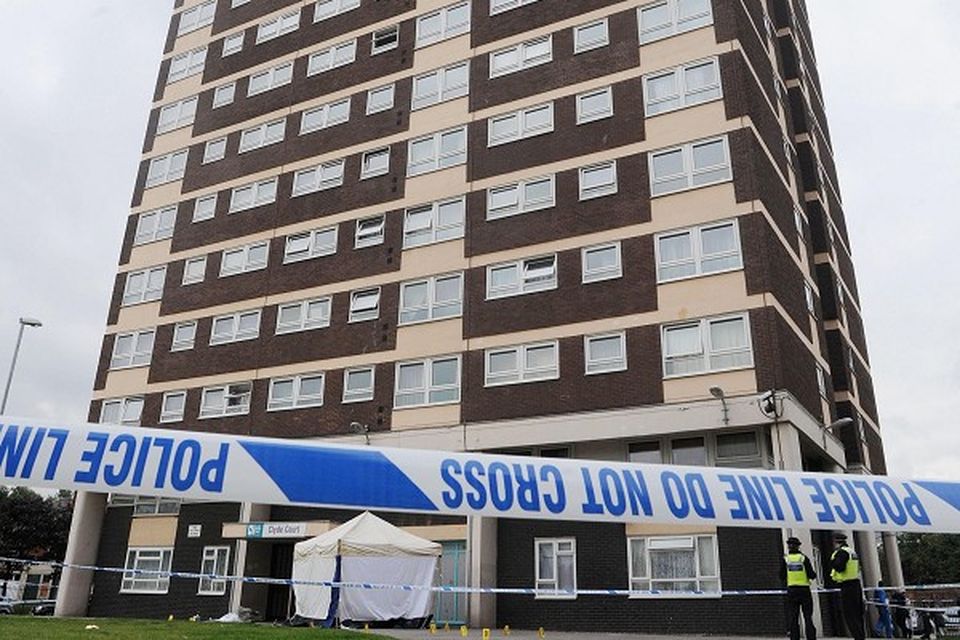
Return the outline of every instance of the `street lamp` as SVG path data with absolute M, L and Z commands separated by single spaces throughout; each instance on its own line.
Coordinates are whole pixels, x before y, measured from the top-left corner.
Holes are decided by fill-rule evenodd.
M 42 322 L 36 319 L 20 317 L 19 320 L 19 326 L 18 335 L 11 363 L 2 401 L 0 404 L 0 415 L 2 415 L 5 411 L 11 384 L 22 339 L 23 333 L 25 327 L 42 327 Z
M 723 422 L 725 426 L 729 426 L 729 415 L 725 392 L 718 386 L 709 387 L 710 394 L 721 402 L 722 406 Z

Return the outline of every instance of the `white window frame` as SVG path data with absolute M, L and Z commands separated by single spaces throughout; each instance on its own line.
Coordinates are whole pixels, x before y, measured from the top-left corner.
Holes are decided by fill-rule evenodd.
M 145 212 L 139 214 L 133 242 L 134 246 L 146 244 L 166 239 L 172 237 L 176 222 L 177 206 L 173 205 Z
M 395 82 L 390 84 L 378 87 L 368 90 L 367 94 L 365 114 L 370 115 L 393 109 L 395 101 L 396 86 Z M 381 93 L 389 95 L 389 99 L 375 97 Z
M 587 166 L 578 168 L 578 186 L 579 200 L 582 201 L 613 195 L 618 192 L 618 183 L 617 160 L 611 160 Z M 592 172 L 600 172 L 612 171 L 612 181 L 608 181 L 597 185 L 586 187 L 586 176 Z
M 491 16 L 495 15 L 540 1 L 538 0 L 490 0 L 490 6 L 489 13 Z
M 816 376 L 819 395 L 825 400 L 829 400 L 829 396 L 827 388 L 825 370 L 818 363 L 816 366 Z
M 269 241 L 262 241 L 223 250 L 221 256 L 220 277 L 228 277 L 234 275 L 265 269 L 269 261 Z M 226 256 L 233 253 L 239 253 L 243 252 L 244 264 L 238 269 L 225 270 Z M 264 248 L 264 257 L 262 262 L 251 260 L 250 255 L 253 249 Z
M 252 97 L 292 83 L 293 69 L 293 62 L 291 61 L 273 67 L 255 72 L 250 75 L 248 80 L 247 97 Z M 264 77 L 268 79 L 267 84 L 262 87 L 254 88 L 254 80 Z
M 361 4 L 361 0 L 316 0 L 314 8 L 314 13 L 313 22 L 315 23 L 332 18 L 352 10 L 359 8 Z
M 261 309 L 238 312 L 216 316 L 212 319 L 209 344 L 213 346 L 257 339 L 259 337 L 262 314 Z M 230 320 L 230 330 L 228 334 L 218 334 L 216 328 L 218 323 Z M 255 318 L 255 327 L 251 329 L 241 330 L 241 323 L 250 318 Z
M 389 174 L 390 170 L 390 158 L 391 146 L 384 147 L 363 152 L 361 159 L 361 166 L 360 179 L 363 180 L 384 175 Z M 382 157 L 386 158 L 385 164 L 379 167 Z M 377 165 L 373 164 L 376 159 Z
M 195 345 L 196 334 L 197 330 L 197 320 L 190 320 L 175 323 L 173 330 L 171 342 L 171 352 L 183 351 L 193 349 Z M 189 338 L 178 338 L 178 332 L 189 332 Z
M 166 84 L 169 85 L 189 77 L 202 73 L 204 69 L 207 52 L 207 47 L 203 46 L 177 55 L 171 58 Z
M 812 316 L 816 317 L 816 311 L 814 294 L 812 286 L 808 282 L 804 281 L 804 292 L 805 302 L 808 313 Z
M 434 244 L 464 237 L 466 210 L 465 196 L 461 196 L 406 209 L 404 216 L 403 245 L 404 249 Z M 412 217 L 421 214 L 429 214 L 429 222 L 428 226 L 413 227 Z M 457 221 L 441 224 L 441 211 L 454 210 L 458 215 Z
M 462 386 L 462 363 L 460 354 L 449 356 L 440 356 L 417 360 L 397 362 L 395 366 L 395 379 L 394 410 L 419 407 L 455 404 L 460 403 Z M 434 365 L 450 361 L 455 361 L 457 366 L 457 378 L 455 384 L 437 385 L 433 384 L 434 370 Z M 423 366 L 423 385 L 415 388 L 400 390 L 401 368 L 412 366 Z M 435 393 L 445 393 L 455 389 L 456 393 L 456 398 L 447 400 L 431 401 L 431 395 Z M 408 396 L 422 396 L 421 401 L 408 403 L 401 400 L 401 395 Z
M 133 517 L 160 515 L 175 515 L 179 513 L 182 499 L 151 496 L 130 496 L 133 507 Z
M 688 228 L 673 230 L 656 234 L 654 241 L 658 284 L 740 270 L 743 268 L 742 248 L 740 239 L 739 226 L 737 220 L 725 220 Z M 670 265 L 664 264 L 661 254 L 661 240 L 682 235 L 688 235 L 691 249 L 691 258 L 675 262 L 679 264 L 692 264 L 694 268 L 694 274 L 671 277 L 663 276 L 663 268 Z M 702 236 L 703 232 L 724 227 L 732 228 L 736 249 L 719 254 L 704 255 L 702 245 Z M 738 264 L 722 269 L 704 270 L 704 259 L 734 256 L 738 258 Z
M 100 412 L 98 423 L 103 424 L 113 424 L 127 426 L 140 426 L 142 417 L 142 412 L 145 401 L 143 396 L 128 396 L 130 397 L 114 398 L 105 400 L 101 403 Z M 110 421 L 106 413 L 116 411 L 116 420 Z
M 161 410 L 159 420 L 160 423 L 182 422 L 184 418 L 187 396 L 186 390 L 178 390 L 176 391 L 168 391 L 163 394 L 161 405 Z M 168 401 L 179 400 L 181 404 L 179 411 L 175 411 L 168 408 Z
M 225 576 L 229 568 L 230 546 L 204 546 L 202 553 L 200 573 L 206 576 Z M 226 594 L 228 581 L 224 578 L 201 577 L 198 582 L 198 588 L 197 595 L 221 596 Z
M 381 291 L 380 286 L 370 288 L 352 291 L 350 295 L 350 304 L 348 318 L 348 323 L 355 323 L 375 320 L 379 318 Z M 372 300 L 372 304 L 368 303 L 361 305 L 360 302 L 367 299 Z
M 386 223 L 385 214 L 380 215 L 367 217 L 357 220 L 355 226 L 355 237 L 354 248 L 357 249 L 380 245 L 385 241 L 385 225 Z
M 161 107 L 158 116 L 156 134 L 160 135 L 181 128 L 192 125 L 195 120 L 196 110 L 198 102 L 198 96 L 194 95 L 176 102 L 171 103 Z M 165 112 L 166 114 L 176 114 L 165 123 L 164 116 Z
M 545 599 L 572 600 L 577 598 L 577 574 L 576 551 L 576 538 L 571 537 L 567 538 L 534 538 L 534 559 L 535 599 Z M 561 590 L 559 574 L 559 563 L 558 558 L 562 556 L 573 557 L 573 586 L 569 589 Z M 552 547 L 553 566 L 552 571 L 553 578 L 541 579 L 540 545 L 548 545 Z M 561 545 L 569 545 L 569 549 L 561 549 Z
M 249 0 L 230 0 L 230 8 L 233 9 L 246 4 L 251 1 Z
M 217 418 L 232 415 L 245 415 L 249 414 L 253 386 L 251 382 L 239 382 L 223 385 L 206 387 L 202 389 L 198 419 L 204 419 Z M 214 394 L 222 394 L 223 398 L 222 406 L 210 408 L 207 400 Z M 238 401 L 232 405 L 231 401 Z
M 577 54 L 606 46 L 609 44 L 609 26 L 607 17 L 589 23 L 577 26 L 573 28 L 574 42 L 574 54 Z M 581 41 L 582 32 L 598 25 L 603 25 L 603 33 L 602 37 L 582 42 Z
M 181 285 L 187 285 L 203 282 L 205 278 L 206 273 L 207 255 L 190 258 L 185 260 L 182 280 Z M 190 265 L 200 265 L 199 270 L 199 276 L 190 276 Z
M 612 87 L 608 86 L 601 88 L 592 90 L 581 93 L 576 96 L 576 121 L 577 125 L 584 124 L 608 118 L 614 116 L 614 107 Z M 593 110 L 588 112 L 584 110 L 583 104 L 587 99 L 602 95 L 607 98 L 607 105 L 602 109 Z
M 374 399 L 375 389 L 375 378 L 376 366 L 365 366 L 349 368 L 344 370 L 342 404 L 356 403 L 370 401 Z M 351 390 L 349 383 L 351 374 L 356 374 L 369 371 L 370 377 L 370 383 L 369 387 L 360 387 L 359 390 L 355 389 Z
M 425 47 L 469 32 L 471 27 L 471 3 L 464 0 L 419 16 L 416 21 L 416 41 L 415 48 Z M 423 33 L 423 25 L 429 18 L 439 17 L 440 25 L 439 31 L 427 33 Z M 450 24 L 450 15 L 452 11 L 466 9 L 466 22 Z
M 278 177 L 274 177 L 262 180 L 232 188 L 228 212 L 228 214 L 240 212 L 276 202 L 278 183 Z M 252 196 L 248 203 L 240 199 L 240 195 L 249 190 Z
M 630 598 L 720 598 L 722 591 L 718 538 L 716 534 L 706 534 L 662 536 L 628 536 L 626 540 L 629 587 L 631 593 Z M 696 575 L 686 578 L 653 580 L 651 573 L 652 564 L 650 551 L 671 549 L 692 550 L 696 568 Z M 710 540 L 714 565 L 716 569 L 716 575 L 704 574 L 700 559 L 700 546 L 704 540 Z M 653 587 L 653 583 L 665 582 L 694 582 L 697 586 L 698 592 L 679 592 L 672 595 L 670 590 L 664 590 L 661 585 Z M 636 548 L 635 542 L 642 542 L 643 554 L 643 575 L 635 575 L 633 558 Z M 705 582 L 715 582 L 716 590 L 705 591 L 701 589 Z M 650 593 L 651 589 L 658 593 Z
M 754 364 L 751 330 L 749 315 L 745 313 L 711 317 L 661 325 L 661 340 L 662 368 L 664 379 L 685 377 L 703 374 L 752 368 Z M 743 323 L 745 346 L 733 349 L 718 350 L 712 349 L 710 328 L 713 324 L 737 320 Z M 694 351 L 675 354 L 667 354 L 668 335 L 669 331 L 697 327 L 699 334 L 699 347 Z M 702 366 L 693 370 L 682 372 L 669 372 L 668 368 L 671 361 L 687 359 L 692 357 L 700 359 Z M 748 359 L 745 363 L 724 367 L 711 367 L 712 358 L 746 353 Z
M 283 265 L 335 254 L 338 246 L 338 224 L 327 227 L 319 228 L 303 232 L 290 234 L 285 237 Z M 297 244 L 303 244 L 305 248 L 301 249 Z
M 222 52 L 221 57 L 227 57 L 242 51 L 245 38 L 245 31 L 242 30 L 226 36 L 223 38 Z
M 225 157 L 227 138 L 226 136 L 206 141 L 204 147 L 204 151 L 201 164 L 207 164 L 221 160 Z
M 346 98 L 305 110 L 301 114 L 299 135 L 303 135 L 331 127 L 348 122 L 350 118 L 351 104 L 351 97 Z M 336 109 L 338 111 L 345 110 L 345 117 L 332 112 Z M 317 118 L 318 122 L 314 123 L 307 122 L 311 118 Z
M 597 375 L 628 370 L 628 357 L 626 349 L 626 335 L 624 331 L 611 333 L 588 335 L 584 336 L 584 358 L 585 366 L 584 371 L 585 375 Z M 594 341 L 615 339 L 619 340 L 620 357 L 614 358 L 593 358 L 591 354 L 591 346 Z
M 512 385 L 560 379 L 560 363 L 559 344 L 557 340 L 526 344 L 491 348 L 484 350 L 484 387 L 491 387 Z M 529 367 L 527 363 L 528 352 L 546 348 L 552 349 L 554 361 L 552 365 L 540 367 Z M 493 373 L 491 369 L 491 361 L 493 357 L 506 354 L 513 354 L 516 367 L 508 371 Z
M 146 561 L 158 563 L 158 572 L 170 572 L 174 548 L 170 547 L 128 547 L 120 589 L 120 593 L 141 594 L 165 594 L 169 591 L 170 574 L 164 576 L 153 573 L 141 574 L 137 571 L 144 571 L 140 567 L 140 563 Z
M 622 277 L 623 271 L 622 251 L 620 240 L 614 242 L 586 247 L 581 248 L 582 279 L 583 284 L 605 281 Z M 600 251 L 607 251 L 611 249 L 614 250 L 616 257 L 616 265 L 592 270 L 588 270 L 588 253 Z
M 329 327 L 332 307 L 332 299 L 328 296 L 278 304 L 277 315 L 275 335 L 281 335 Z M 296 322 L 282 320 L 284 310 L 293 310 L 295 307 L 298 311 L 298 317 Z M 324 310 L 319 318 L 310 318 L 310 306 L 316 306 Z
M 398 325 L 410 325 L 451 318 L 462 317 L 464 290 L 463 286 L 464 280 L 463 273 L 449 273 L 400 283 L 400 299 Z M 448 301 L 437 301 L 437 282 L 448 280 L 457 280 L 457 299 Z M 406 301 L 408 287 L 427 286 L 427 299 L 424 304 L 414 305 Z M 413 314 L 426 313 L 425 317 L 411 318 Z
M 408 143 L 408 157 L 407 176 L 412 177 L 440 170 L 451 167 L 465 164 L 467 160 L 468 139 L 466 126 L 460 126 L 411 139 Z M 429 141 L 433 144 L 432 156 L 414 164 L 412 152 L 414 145 Z M 462 137 L 463 145 L 452 152 L 441 153 L 444 137 L 454 135 Z
M 148 188 L 180 180 L 183 178 L 186 168 L 189 149 L 182 149 L 173 152 L 152 158 L 149 163 L 145 184 L 145 188 Z
M 488 188 L 486 194 L 486 221 L 510 217 L 544 209 L 554 207 L 556 203 L 556 179 L 555 174 L 549 174 L 511 183 Z M 530 198 L 527 193 L 528 187 L 546 182 L 549 187 L 549 196 L 544 198 Z M 499 194 L 506 194 L 513 191 L 512 200 L 514 204 L 494 208 L 494 199 Z
M 400 30 L 397 24 L 374 31 L 371 36 L 371 56 L 375 56 L 397 48 L 399 44 Z
M 215 191 L 214 193 L 198 197 L 195 201 L 192 216 L 192 222 L 199 222 L 215 218 L 218 195 Z
M 296 197 L 342 186 L 344 180 L 345 162 L 344 158 L 301 169 L 295 172 L 292 186 L 291 197 Z
M 489 75 L 491 79 L 552 62 L 553 58 L 553 44 L 552 35 L 540 37 L 490 53 L 489 58 Z M 496 57 L 515 52 L 518 61 L 514 64 L 497 69 L 494 64 Z M 548 43 L 549 54 L 532 57 L 527 55 L 528 50 L 543 43 Z
M 215 87 L 212 100 L 212 108 L 214 109 L 232 104 L 234 102 L 236 90 L 236 81 Z
M 357 44 L 357 39 L 344 41 L 314 52 L 308 56 L 307 77 L 326 72 L 330 70 L 351 64 L 356 60 Z M 329 56 L 329 60 L 325 62 L 323 56 Z
M 708 9 L 706 13 L 702 12 L 681 20 L 679 14 L 680 3 L 685 0 L 662 0 L 658 2 L 651 2 L 638 8 L 638 19 L 641 45 L 713 24 L 712 8 L 708 0 L 707 4 Z M 644 28 L 644 11 L 665 7 L 670 14 L 670 22 L 665 24 Z
M 261 23 L 258 26 L 255 44 L 263 43 L 293 32 L 299 29 L 301 13 L 299 7 L 295 10 L 276 16 Z
M 286 131 L 286 118 L 282 117 L 256 126 L 245 129 L 241 132 L 239 148 L 237 153 L 243 153 L 279 143 L 284 140 Z
M 726 136 L 721 137 L 699 140 L 672 147 L 650 152 L 648 160 L 651 184 L 651 197 L 657 197 L 732 181 L 732 166 L 728 140 Z M 714 165 L 705 169 L 695 170 L 693 164 L 693 158 L 694 148 L 719 142 L 722 144 L 725 164 Z M 657 157 L 676 152 L 681 152 L 683 169 L 681 173 L 658 177 L 655 173 L 655 161 Z M 722 170 L 726 173 L 722 176 L 700 182 L 696 182 L 698 175 L 711 174 Z M 657 184 L 673 182 L 684 178 L 685 185 L 680 186 L 657 189 Z
M 519 260 L 495 264 L 487 266 L 486 275 L 486 299 L 489 300 L 527 294 L 556 289 L 558 285 L 558 259 L 557 254 L 547 254 Z M 516 270 L 516 284 L 509 287 L 505 285 L 494 289 L 491 284 L 491 278 L 493 271 L 503 269 L 512 268 Z M 548 260 L 552 260 L 552 278 L 546 279 L 540 276 L 532 277 L 527 275 L 532 263 Z
M 689 62 L 679 66 L 644 75 L 643 80 L 644 108 L 646 117 L 651 117 L 722 99 L 723 95 L 722 84 L 718 58 L 714 57 Z M 707 86 L 692 89 L 688 86 L 687 72 L 695 68 L 707 65 L 713 66 L 716 83 Z M 668 76 L 672 77 L 676 90 L 676 94 L 652 101 L 649 86 L 650 82 Z M 656 105 L 665 104 L 676 100 L 676 105 L 661 108 Z
M 553 132 L 555 124 L 554 117 L 554 105 L 552 101 L 540 104 L 516 111 L 489 117 L 487 121 L 488 127 L 488 147 L 492 147 Z M 537 126 L 527 124 L 527 118 L 534 113 L 544 111 L 549 115 L 549 123 Z M 517 120 L 515 130 L 506 134 L 495 135 L 494 131 L 497 123 L 508 121 L 513 119 Z
M 416 110 L 465 96 L 469 94 L 470 61 L 465 61 L 425 73 L 414 78 L 411 102 L 411 110 Z M 430 78 L 434 77 L 438 88 L 436 92 L 417 94 L 418 81 Z M 466 70 L 464 82 L 453 83 L 448 80 L 448 76 L 453 72 L 458 72 L 462 69 Z
M 216 7 L 216 0 L 207 0 L 207 1 L 183 11 L 179 15 L 177 35 L 179 37 L 210 25 L 213 21 Z
M 155 329 L 151 328 L 116 334 L 113 347 L 109 369 L 114 370 L 144 366 L 148 366 L 151 360 L 155 339 Z M 131 339 L 131 348 L 129 354 L 119 354 L 118 349 L 121 339 Z M 149 340 L 149 348 L 137 348 L 143 338 Z
M 291 376 L 274 377 L 270 379 L 266 411 L 271 412 L 323 406 L 325 389 L 325 375 L 322 371 Z M 313 380 L 318 378 L 320 382 L 320 389 L 319 394 L 303 394 L 303 384 L 305 379 Z M 289 399 L 276 399 L 275 394 L 275 386 L 282 383 L 291 383 L 291 395 Z

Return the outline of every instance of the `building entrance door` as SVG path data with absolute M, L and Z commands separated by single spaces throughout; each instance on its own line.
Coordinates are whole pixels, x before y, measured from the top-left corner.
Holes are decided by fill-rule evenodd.
M 442 554 L 437 566 L 437 584 L 443 586 L 456 586 L 461 587 L 466 585 L 466 575 L 467 557 L 465 541 L 444 541 L 442 545 Z M 465 624 L 467 620 L 467 594 L 436 592 L 434 602 L 434 621 L 441 625 L 445 624 L 458 625 Z

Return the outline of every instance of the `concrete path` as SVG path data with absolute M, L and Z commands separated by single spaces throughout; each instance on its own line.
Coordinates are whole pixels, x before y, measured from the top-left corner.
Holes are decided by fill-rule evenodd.
M 694 640 L 707 636 L 669 636 L 665 635 L 573 632 L 565 632 L 545 630 L 544 640 Z M 459 629 L 452 629 L 447 632 L 440 630 L 435 634 L 430 634 L 428 630 L 377 629 L 379 630 L 370 630 L 369 635 L 393 637 L 399 640 L 461 640 Z M 490 640 L 540 640 L 537 631 L 521 630 L 511 630 L 510 636 L 505 636 L 500 629 L 491 629 Z M 709 640 L 771 640 L 770 636 L 762 639 L 743 636 L 709 636 Z M 470 629 L 467 638 L 473 640 L 482 640 L 482 629 Z M 821 640 L 832 640 L 827 637 Z

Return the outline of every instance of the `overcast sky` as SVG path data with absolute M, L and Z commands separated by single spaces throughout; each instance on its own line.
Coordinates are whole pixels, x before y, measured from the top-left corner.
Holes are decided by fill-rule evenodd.
M 27 330 L 6 413 L 75 422 L 86 417 L 123 232 L 172 0 L 63 0 L 52 5 L 34 0 L 0 0 L 0 61 L 0 290 L 0 386 L 5 382 L 20 316 L 37 317 L 45 326 Z M 956 262 L 960 219 L 960 84 L 951 66 L 960 56 L 960 2 L 953 0 L 911 0 L 908 10 L 901 0 L 808 0 L 815 42 L 854 255 L 890 473 L 897 475 L 959 479 L 960 353 L 956 331 L 960 325 L 960 270 Z

